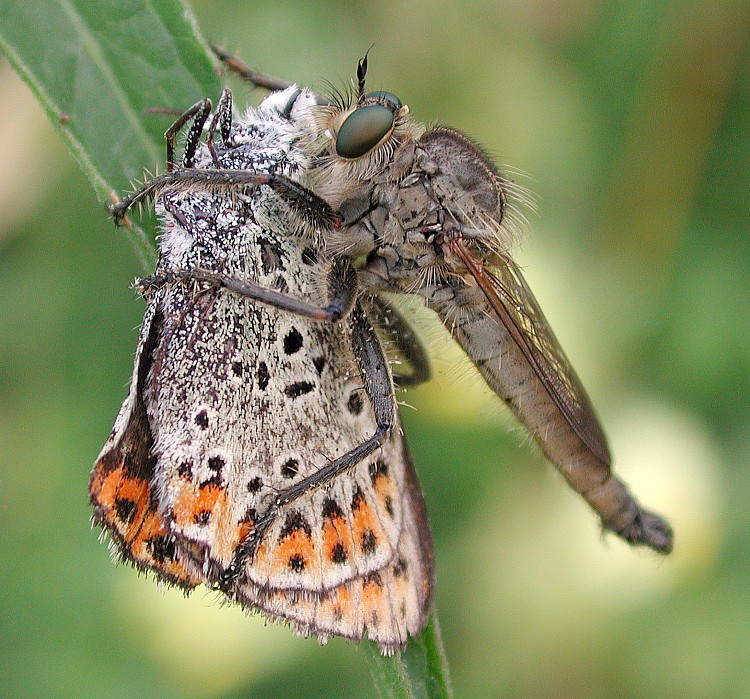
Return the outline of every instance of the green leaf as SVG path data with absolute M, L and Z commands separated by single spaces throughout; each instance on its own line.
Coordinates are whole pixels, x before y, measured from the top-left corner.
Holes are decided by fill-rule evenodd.
M 222 88 L 211 58 L 186 6 L 177 0 L 160 0 L 148 3 L 136 0 L 48 0 L 37 2 L 23 0 L 0 0 L 0 49 L 31 88 L 103 203 L 131 188 L 133 180 L 143 179 L 144 169 L 163 168 L 165 157 L 163 131 L 175 117 L 158 117 L 144 113 L 149 108 L 166 108 L 181 112 L 203 97 L 218 97 Z M 142 254 L 148 255 L 149 243 L 143 238 L 136 243 Z
M 410 639 L 405 651 L 392 657 L 384 657 L 373 642 L 363 642 L 362 645 L 369 664 L 373 681 L 381 699 L 448 699 L 453 696 L 437 615 L 433 613 L 425 630 L 416 638 Z

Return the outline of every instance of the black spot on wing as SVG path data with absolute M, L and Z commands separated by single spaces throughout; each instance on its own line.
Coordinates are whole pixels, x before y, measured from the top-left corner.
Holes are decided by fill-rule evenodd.
M 357 416 L 362 412 L 363 406 L 363 400 L 361 394 L 359 390 L 352 392 L 349 397 L 347 401 L 347 408 L 349 412 L 353 415 Z
M 303 556 L 299 553 L 296 553 L 289 557 L 289 566 L 292 571 L 296 573 L 302 573 L 306 566 L 306 562 Z
M 265 390 L 267 388 L 270 378 L 270 374 L 267 366 L 265 362 L 261 361 L 258 365 L 257 370 L 257 378 L 258 386 L 261 390 Z
M 333 563 L 340 564 L 345 564 L 348 558 L 346 551 L 342 543 L 338 542 L 334 546 L 331 551 L 331 555 L 330 558 Z
M 201 510 L 194 515 L 194 520 L 195 524 L 203 526 L 208 524 L 210 520 L 211 516 L 211 510 Z
M 323 503 L 322 513 L 324 518 L 331 519 L 339 518 L 343 517 L 343 511 L 336 501 L 332 498 L 327 498 Z
M 362 552 L 366 555 L 370 555 L 374 553 L 377 547 L 377 536 L 368 528 L 363 531 L 361 538 L 361 546 Z
M 207 429 L 209 425 L 209 421 L 207 412 L 205 409 L 201 409 L 195 416 L 195 424 L 202 429 Z
M 220 456 L 213 456 L 208 459 L 208 468 L 218 475 L 221 475 L 222 470 L 225 465 L 224 459 Z
M 293 399 L 309 393 L 314 390 L 315 386 L 314 384 L 308 381 L 299 381 L 288 384 L 284 389 L 284 394 Z
M 400 578 L 405 576 L 408 568 L 406 561 L 403 557 L 400 557 L 394 565 L 392 570 L 395 578 Z
M 117 497 L 114 502 L 114 508 L 119 522 L 129 524 L 134 520 L 137 509 L 137 503 L 132 499 Z
M 326 358 L 323 356 L 318 356 L 313 359 L 313 363 L 318 374 L 321 375 L 326 364 Z
M 371 479 L 373 484 L 381 474 L 387 477 L 388 473 L 388 466 L 382 458 L 379 458 L 369 465 L 369 470 Z
M 280 538 L 283 539 L 289 536 L 296 531 L 303 531 L 308 537 L 311 536 L 312 531 L 310 525 L 302 514 L 299 511 L 295 510 L 288 514 L 280 534 Z
M 168 560 L 174 560 L 176 555 L 175 543 L 173 539 L 165 534 L 148 539 L 146 543 L 148 549 L 155 561 L 159 563 L 163 563 Z
M 247 490 L 251 493 L 257 493 L 263 486 L 263 482 L 261 478 L 256 476 L 247 483 Z
M 384 503 L 386 510 L 389 516 L 393 519 L 394 514 L 394 510 L 392 497 L 389 495 L 385 497 Z
M 303 337 L 301 334 L 296 328 L 292 327 L 285 337 L 284 340 L 284 350 L 285 354 L 290 355 L 299 351 L 303 345 Z
M 297 476 L 299 472 L 299 464 L 298 459 L 290 458 L 283 463 L 281 467 L 281 472 L 282 476 L 288 479 L 293 478 Z
M 352 511 L 356 511 L 360 509 L 365 500 L 365 496 L 359 487 L 357 487 L 353 494 L 352 498 L 351 507 Z

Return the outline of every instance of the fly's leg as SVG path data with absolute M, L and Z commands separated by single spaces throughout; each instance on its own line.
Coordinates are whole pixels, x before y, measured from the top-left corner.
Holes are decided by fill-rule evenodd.
M 211 44 L 211 49 L 217 57 L 228 69 L 239 77 L 255 86 L 272 91 L 283 90 L 292 85 L 293 83 L 253 70 L 236 57 L 230 54 L 220 47 Z
M 164 189 L 207 189 L 211 191 L 235 192 L 261 185 L 267 185 L 282 196 L 292 209 L 306 221 L 320 228 L 336 228 L 340 226 L 340 218 L 327 202 L 305 187 L 280 174 L 245 170 L 215 169 L 203 169 L 191 168 L 164 173 L 153 178 L 141 188 L 109 207 L 110 215 L 118 222 L 122 220 L 131 207 L 157 194 Z
M 430 367 L 426 351 L 417 334 L 398 310 L 383 298 L 375 296 L 369 299 L 366 305 L 366 309 L 375 322 L 378 332 L 394 345 L 399 354 L 412 370 L 407 374 L 393 373 L 393 380 L 399 387 L 415 386 L 428 381 L 431 375 Z
M 217 287 L 224 288 L 238 295 L 249 298 L 274 308 L 314 320 L 324 322 L 337 322 L 347 315 L 354 305 L 358 290 L 357 275 L 348 258 L 337 258 L 332 264 L 328 274 L 328 302 L 326 306 L 317 306 L 308 302 L 256 284 L 227 277 L 217 273 L 197 268 L 191 270 L 177 271 L 142 279 L 136 285 L 144 295 L 148 294 L 151 290 L 178 280 L 190 280 L 207 283 Z
M 396 406 L 388 364 L 379 342 L 360 304 L 355 304 L 348 318 L 354 352 L 365 391 L 373 408 L 377 426 L 371 437 L 345 454 L 291 487 L 280 492 L 266 512 L 259 518 L 245 540 L 240 543 L 235 550 L 233 558 L 218 582 L 218 588 L 229 596 L 245 565 L 252 557 L 267 531 L 273 525 L 282 509 L 299 498 L 331 482 L 382 446 L 395 422 Z

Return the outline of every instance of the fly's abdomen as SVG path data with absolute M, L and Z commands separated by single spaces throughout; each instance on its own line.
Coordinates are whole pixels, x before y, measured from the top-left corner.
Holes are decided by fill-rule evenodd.
M 600 516 L 604 528 L 612 531 L 630 543 L 646 545 L 662 553 L 668 553 L 672 547 L 672 534 L 669 525 L 658 516 L 644 510 L 631 495 L 625 485 L 612 473 L 609 461 L 594 453 L 577 432 L 559 407 L 545 384 L 505 326 L 497 319 L 477 288 L 441 286 L 423 291 L 429 305 L 437 314 L 483 376 L 488 384 L 509 407 L 532 435 L 546 456 L 558 469 L 569 483 Z M 606 445 L 601 449 L 606 455 Z

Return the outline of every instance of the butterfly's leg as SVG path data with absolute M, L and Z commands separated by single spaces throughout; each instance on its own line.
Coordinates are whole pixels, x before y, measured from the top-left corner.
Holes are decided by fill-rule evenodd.
M 232 122 L 232 95 L 230 89 L 224 89 L 221 96 L 215 112 L 212 118 L 207 131 L 206 143 L 215 165 L 220 168 L 221 166 L 213 142 L 215 134 L 218 128 L 223 144 L 226 145 L 229 139 Z
M 371 437 L 345 454 L 289 488 L 280 492 L 269 508 L 255 523 L 247 538 L 235 550 L 234 557 L 225 570 L 218 585 L 223 592 L 230 594 L 247 561 L 251 560 L 258 545 L 283 508 L 299 498 L 330 482 L 374 452 L 383 444 L 394 424 L 396 412 L 396 405 L 389 368 L 381 346 L 360 304 L 355 305 L 348 317 L 354 352 L 365 391 L 373 408 L 377 428 Z
M 211 49 L 220 61 L 231 71 L 244 80 L 258 87 L 272 91 L 282 90 L 292 85 L 292 83 L 251 69 L 238 58 L 230 54 L 220 47 L 211 44 Z
M 417 334 L 398 310 L 384 299 L 376 296 L 367 300 L 366 307 L 380 333 L 390 342 L 394 344 L 395 348 L 411 369 L 409 374 L 394 373 L 393 377 L 396 384 L 401 387 L 418 385 L 429 380 L 431 375 L 429 363 L 426 351 Z
M 130 207 L 157 191 L 160 186 L 166 186 L 171 183 L 180 182 L 186 179 L 185 170 L 192 171 L 198 146 L 212 106 L 210 99 L 202 99 L 187 110 L 165 131 L 166 151 L 166 174 L 155 177 L 138 190 L 108 208 L 117 223 L 122 220 Z M 218 167 L 219 163 L 213 142 L 215 132 L 219 131 L 222 141 L 226 145 L 230 135 L 232 119 L 232 99 L 230 90 L 225 89 L 222 94 L 215 113 L 209 125 L 207 136 L 207 144 L 213 160 Z M 175 172 L 175 139 L 185 124 L 192 119 L 187 135 L 181 163 L 183 169 Z

